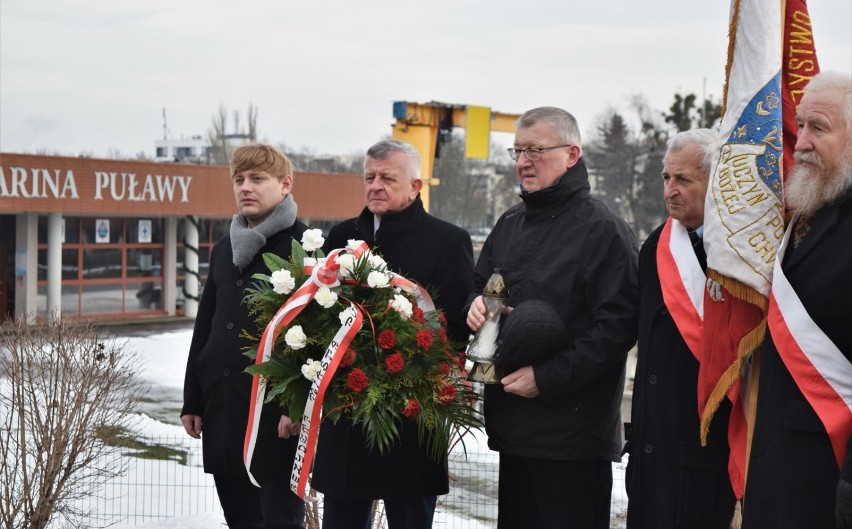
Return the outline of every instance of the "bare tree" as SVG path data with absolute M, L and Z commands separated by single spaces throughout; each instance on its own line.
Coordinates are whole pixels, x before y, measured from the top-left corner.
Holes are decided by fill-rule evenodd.
M 119 458 L 111 457 L 118 449 L 103 441 L 106 436 L 126 429 L 143 393 L 143 387 L 136 377 L 139 368 L 138 357 L 121 343 L 84 321 L 61 318 L 39 326 L 29 326 L 23 318 L 16 322 L 9 322 L 0 327 L 0 340 L 6 345 L 0 352 L 0 492 L 0 524 L 5 529 L 22 528 L 40 529 L 55 521 L 79 528 L 81 519 L 86 513 L 74 502 L 96 493 L 103 482 L 122 473 L 124 469 Z
M 248 142 L 256 142 L 258 137 L 257 130 L 257 123 L 258 109 L 253 104 L 249 104 L 247 114 L 247 126 L 243 129 L 240 112 L 235 110 L 231 113 L 233 126 L 231 133 L 227 131 L 228 112 L 223 103 L 219 108 L 212 120 L 211 126 L 208 130 L 207 135 L 210 146 L 210 163 L 214 165 L 229 165 L 231 153 L 236 146 Z
M 212 120 L 211 126 L 208 130 L 208 140 L 210 144 L 210 152 L 211 164 L 216 165 L 228 165 L 230 153 L 228 147 L 228 142 L 226 136 L 227 111 L 223 103 L 219 108 Z
M 495 145 L 491 145 L 491 157 L 487 160 L 465 159 L 465 143 L 463 135 L 455 134 L 448 140 L 444 142 L 440 150 L 440 156 L 435 159 L 433 174 L 441 183 L 431 189 L 430 210 L 434 215 L 474 231 L 490 228 L 496 219 L 506 208 L 517 200 L 517 181 L 508 162 L 509 158 L 505 151 Z
M 251 103 L 248 105 L 247 118 L 247 131 L 246 133 L 250 142 L 257 142 L 257 124 L 258 108 Z
M 643 240 L 665 217 L 666 213 L 662 199 L 662 189 L 660 176 L 662 169 L 662 160 L 669 131 L 660 121 L 657 113 L 650 108 L 645 98 L 640 95 L 634 95 L 629 98 L 630 120 L 612 108 L 597 125 L 597 136 L 589 144 L 586 152 L 595 181 L 595 194 L 630 224 L 639 240 Z

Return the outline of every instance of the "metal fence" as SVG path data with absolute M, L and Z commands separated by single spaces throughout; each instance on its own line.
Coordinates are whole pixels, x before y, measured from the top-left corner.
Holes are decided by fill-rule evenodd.
M 200 443 L 183 436 L 146 436 L 148 443 L 175 448 L 167 459 L 151 459 L 125 454 L 127 473 L 106 483 L 97 494 L 89 496 L 78 506 L 89 515 L 84 526 L 121 528 L 135 526 L 197 528 L 224 524 L 212 477 L 202 472 Z M 483 529 L 496 527 L 497 508 L 498 455 L 493 452 L 468 446 L 466 455 L 460 450 L 452 452 L 449 459 L 450 493 L 440 498 L 433 527 L 449 529 Z M 626 509 L 626 498 L 616 491 L 623 491 L 623 466 L 615 463 L 611 528 L 623 528 Z M 319 507 L 321 515 L 321 496 Z

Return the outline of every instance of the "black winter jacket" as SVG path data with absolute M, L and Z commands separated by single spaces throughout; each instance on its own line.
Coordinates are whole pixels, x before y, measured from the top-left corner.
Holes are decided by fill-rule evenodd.
M 485 418 L 490 448 L 507 454 L 533 458 L 560 460 L 620 460 L 620 412 L 626 356 L 636 339 L 637 289 L 636 243 L 630 228 L 600 201 L 591 197 L 585 164 L 582 159 L 552 186 L 535 192 L 521 194 L 523 203 L 513 206 L 500 217 L 486 241 L 475 269 L 475 292 L 479 293 L 494 270 L 499 269 L 508 286 L 507 305 L 514 306 L 527 299 L 539 299 L 550 303 L 562 317 L 570 333 L 563 347 L 550 357 L 532 364 L 540 395 L 532 399 L 506 393 L 500 384 L 487 385 L 485 392 Z
M 461 308 L 473 286 L 473 263 L 471 239 L 465 230 L 430 215 L 425 211 L 418 196 L 412 204 L 401 212 L 383 215 L 379 230 L 373 236 L 373 214 L 365 208 L 358 217 L 342 222 L 331 229 L 324 246 L 325 252 L 346 246 L 348 239 L 363 240 L 384 257 L 390 269 L 416 282 L 429 290 L 438 308 L 443 309 L 448 321 L 448 335 L 455 340 L 467 339 L 469 331 L 461 318 Z M 360 426 L 354 429 L 343 416 L 336 425 L 324 420 L 321 426 L 313 472 L 313 487 L 329 496 L 347 500 L 385 499 L 398 500 L 448 493 L 448 476 L 443 464 L 433 460 L 419 444 L 416 424 L 406 421 L 400 425 L 400 441 L 385 454 L 367 451 L 364 435 Z
M 234 265 L 230 236 L 226 236 L 216 243 L 211 253 L 209 274 L 201 297 L 187 363 L 184 388 L 184 404 L 180 415 L 193 414 L 202 416 L 203 463 L 205 472 L 220 475 L 234 475 L 245 474 L 242 457 L 243 444 L 247 424 L 252 377 L 242 371 L 253 362 L 243 354 L 243 349 L 250 343 L 239 335 L 244 330 L 256 335 L 262 331 L 249 316 L 243 301 L 245 290 L 251 283 L 253 273 L 270 273 L 262 259 L 263 253 L 272 252 L 286 259 L 290 256 L 292 239 L 300 240 L 306 226 L 297 220 L 293 226 L 268 238 L 266 244 L 243 271 Z M 278 438 L 277 427 L 282 411 L 275 402 L 263 406 L 255 453 L 253 457 L 252 474 L 263 484 L 263 478 L 288 480 L 296 448 L 297 437 L 286 440 Z

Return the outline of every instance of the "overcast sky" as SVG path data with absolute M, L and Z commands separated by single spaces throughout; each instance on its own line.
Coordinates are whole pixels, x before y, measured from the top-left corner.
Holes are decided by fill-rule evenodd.
M 329 154 L 358 153 L 391 131 L 393 101 L 441 102 L 490 106 L 493 110 L 515 114 L 540 105 L 560 106 L 575 114 L 585 137 L 608 107 L 625 107 L 628 94 L 643 93 L 655 109 L 666 110 L 676 91 L 721 96 L 726 55 L 729 2 L 722 0 L 497 0 L 361 1 L 343 0 L 291 1 L 147 0 L 143 2 L 80 0 L 0 0 L 0 150 L 7 152 L 54 152 L 105 156 L 110 148 L 131 156 L 139 152 L 154 154 L 154 141 L 163 137 L 163 108 L 171 139 L 205 133 L 220 104 L 243 113 L 250 102 L 257 107 L 260 139 Z M 809 6 L 821 68 L 852 72 L 852 2 L 848 0 L 811 0 Z M 511 136 L 497 134 L 496 141 L 511 143 Z

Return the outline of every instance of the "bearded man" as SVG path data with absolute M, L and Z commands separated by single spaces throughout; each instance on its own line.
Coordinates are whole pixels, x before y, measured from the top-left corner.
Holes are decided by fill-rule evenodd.
M 824 71 L 816 76 L 806 88 L 796 118 L 799 126 L 794 169 L 786 182 L 785 195 L 788 207 L 796 210 L 776 259 L 768 317 L 769 332 L 755 359 L 759 367 L 757 406 L 743 509 L 743 527 L 791 528 L 816 527 L 852 528 L 852 370 L 852 196 L 852 76 Z

